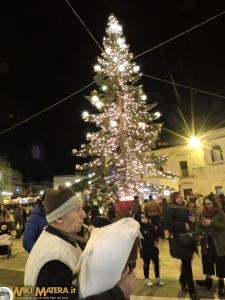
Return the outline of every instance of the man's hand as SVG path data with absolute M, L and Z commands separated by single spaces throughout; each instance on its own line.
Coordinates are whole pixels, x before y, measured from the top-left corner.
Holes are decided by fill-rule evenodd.
M 189 216 L 188 218 L 191 223 L 194 223 L 195 221 L 195 217 L 193 216 Z
M 133 288 L 137 280 L 136 275 L 136 274 L 135 270 L 132 270 L 129 274 L 129 267 L 127 266 L 122 274 L 121 278 L 117 284 L 120 289 L 121 289 L 123 293 L 125 298 L 128 299 L 129 299 Z
M 190 227 L 188 223 L 185 223 L 185 227 L 186 231 L 190 231 Z

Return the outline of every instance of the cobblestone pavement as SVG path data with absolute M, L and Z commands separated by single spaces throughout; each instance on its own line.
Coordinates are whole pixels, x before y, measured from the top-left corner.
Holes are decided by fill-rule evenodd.
M 137 262 L 137 268 L 136 268 L 138 280 L 137 285 L 134 290 L 131 300 L 154 300 L 189 299 L 188 295 L 181 292 L 178 284 L 179 270 L 180 265 L 179 261 L 170 257 L 168 250 L 168 244 L 166 240 L 160 243 L 160 265 L 161 277 L 165 282 L 165 286 L 161 287 L 158 286 L 148 287 L 144 284 L 144 280 L 142 266 L 142 260 L 139 258 Z M 23 278 L 24 268 L 28 255 L 22 247 L 22 239 L 16 240 L 13 241 L 13 246 L 12 257 L 8 259 L 4 256 L 0 256 L 0 286 L 23 286 Z M 216 292 L 216 282 L 215 280 L 212 291 L 209 292 L 204 290 L 204 288 L 196 288 L 201 299 L 219 299 Z M 193 268 L 194 278 L 197 279 L 203 278 L 201 267 L 201 262 L 200 257 L 196 255 L 193 261 Z M 150 268 L 150 275 L 151 279 L 154 279 L 152 265 Z

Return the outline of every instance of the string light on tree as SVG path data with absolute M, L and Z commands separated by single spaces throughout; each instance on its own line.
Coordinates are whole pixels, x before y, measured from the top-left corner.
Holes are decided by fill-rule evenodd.
M 91 96 L 93 97 L 91 98 L 94 104 L 95 103 L 99 101 L 99 97 L 97 95 L 93 95 L 95 96 Z
M 88 118 L 89 116 L 89 115 L 88 111 L 84 111 L 82 114 L 82 117 L 84 120 Z
M 102 91 L 106 91 L 108 89 L 107 85 L 103 85 L 102 87 Z
M 94 66 L 94 70 L 97 72 L 101 71 L 101 66 L 97 64 Z
M 111 120 L 110 123 L 110 125 L 112 128 L 117 126 L 117 122 L 113 120 Z
M 147 97 L 144 93 L 141 97 L 141 100 L 146 101 L 147 99 Z
M 133 71 L 136 73 L 140 71 L 140 67 L 136 65 L 136 66 L 133 67 Z
M 159 118 L 161 115 L 161 113 L 159 112 L 155 112 L 154 114 L 156 118 Z
M 144 92 L 142 86 L 137 84 L 141 77 L 140 68 L 133 60 L 133 54 L 129 52 L 129 48 L 123 35 L 122 28 L 117 19 L 111 14 L 108 22 L 108 26 L 106 30 L 106 36 L 103 40 L 103 51 L 97 59 L 98 61 L 94 68 L 96 72 L 94 79 L 99 89 L 93 91 L 86 98 L 101 112 L 81 114 L 86 119 L 97 126 L 95 132 L 87 136 L 89 143 L 81 146 L 81 148 L 75 155 L 79 157 L 92 159 L 85 163 L 79 168 L 82 172 L 86 171 L 89 179 L 91 174 L 95 174 L 88 182 L 85 192 L 89 197 L 104 201 L 108 196 L 112 199 L 119 199 L 122 197 L 132 197 L 136 194 L 142 194 L 147 189 L 155 193 L 159 193 L 166 187 L 153 184 L 142 179 L 145 174 L 154 177 L 170 178 L 174 175 L 160 171 L 160 167 L 165 162 L 166 158 L 162 156 L 157 158 L 150 152 L 158 138 L 162 126 L 153 121 L 160 116 L 158 111 L 154 113 L 150 112 L 155 107 L 156 103 L 150 103 L 146 104 L 147 97 Z

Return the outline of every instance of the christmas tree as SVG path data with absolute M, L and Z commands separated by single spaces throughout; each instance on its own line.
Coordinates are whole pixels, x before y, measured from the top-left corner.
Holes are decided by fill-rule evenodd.
M 145 181 L 142 177 L 146 174 L 167 178 L 171 178 L 172 174 L 161 172 L 160 168 L 167 158 L 164 156 L 156 158 L 150 152 L 155 145 L 161 130 L 162 125 L 154 121 L 160 117 L 160 113 L 156 111 L 151 112 L 157 103 L 149 103 L 141 85 L 137 83 L 141 77 L 140 68 L 133 60 L 133 54 L 129 52 L 129 48 L 124 38 L 122 28 L 115 17 L 111 15 L 108 22 L 108 26 L 106 30 L 107 35 L 103 40 L 104 51 L 98 59 L 98 63 L 94 67 L 95 72 L 97 73 L 94 79 L 98 87 L 98 90 L 93 90 L 87 98 L 99 113 L 92 114 L 85 110 L 82 114 L 83 119 L 88 122 L 94 123 L 98 131 L 96 132 L 88 133 L 86 137 L 89 143 L 81 145 L 81 150 L 74 149 L 73 154 L 78 157 L 91 158 L 91 160 L 80 165 L 76 165 L 76 169 L 82 172 L 86 172 L 87 178 L 86 192 L 99 200 L 107 197 L 117 199 L 128 197 L 132 197 L 136 194 L 142 194 L 144 189 L 148 188 L 149 193 L 157 192 L 161 191 L 164 187 L 155 185 Z

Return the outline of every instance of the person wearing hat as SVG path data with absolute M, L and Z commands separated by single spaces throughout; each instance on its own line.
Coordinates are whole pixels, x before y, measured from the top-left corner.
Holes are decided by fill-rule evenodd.
M 80 193 L 74 194 L 71 189 L 60 186 L 58 190 L 50 190 L 47 192 L 43 203 L 48 224 L 39 237 L 31 251 L 26 264 L 24 278 L 24 286 L 34 287 L 55 287 L 68 288 L 69 294 L 52 294 L 46 295 L 52 297 L 68 297 L 68 299 L 77 299 L 77 293 L 74 293 L 76 284 L 77 266 L 78 260 L 82 252 L 74 237 L 81 229 L 86 215 L 82 208 L 82 198 Z M 135 278 L 134 272 L 130 273 L 126 270 L 118 283 L 114 288 L 99 295 L 88 297 L 88 299 L 97 300 L 112 299 L 121 300 L 129 298 Z

